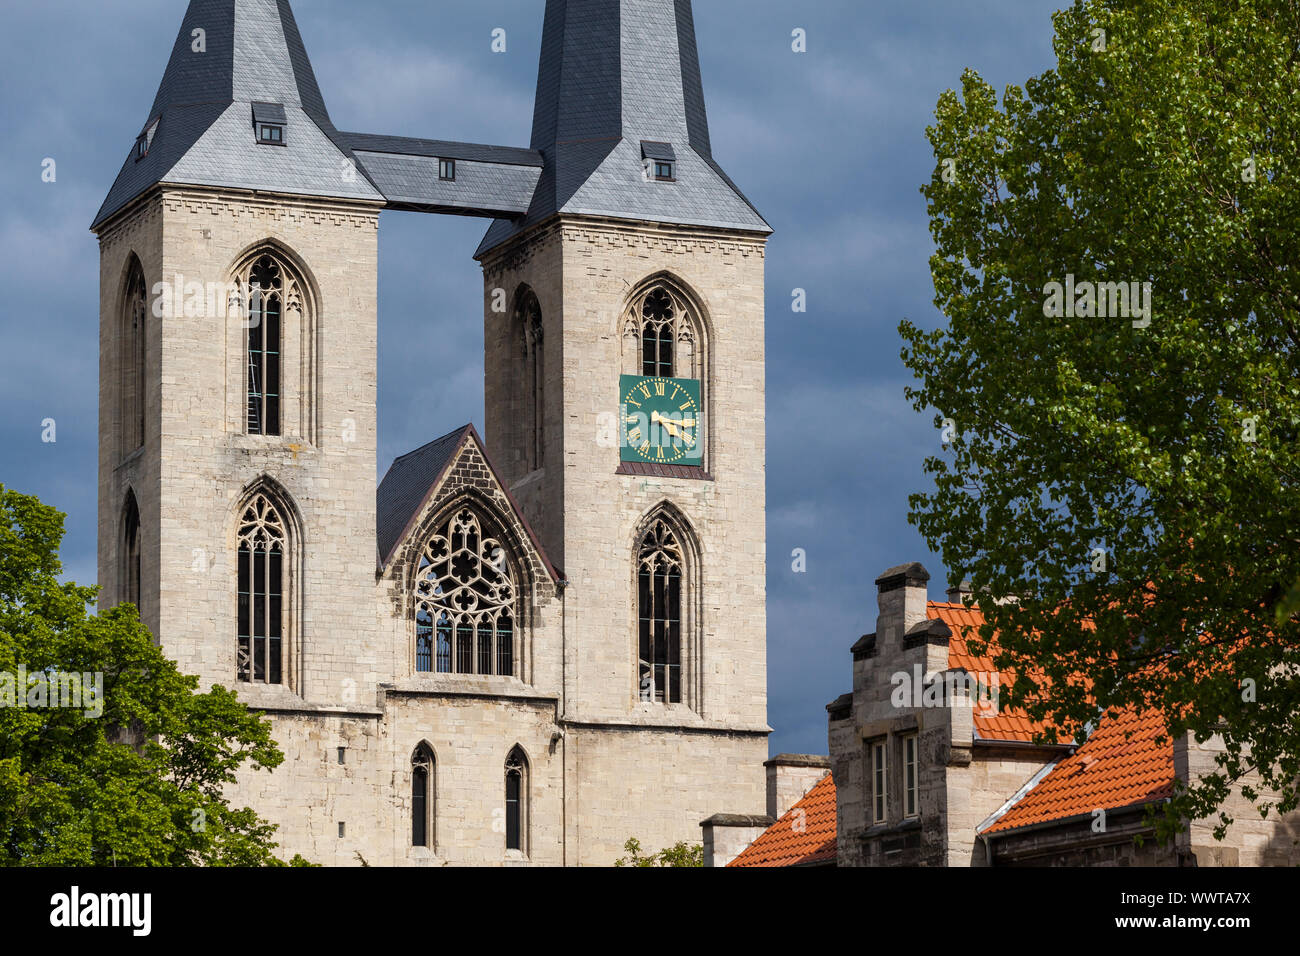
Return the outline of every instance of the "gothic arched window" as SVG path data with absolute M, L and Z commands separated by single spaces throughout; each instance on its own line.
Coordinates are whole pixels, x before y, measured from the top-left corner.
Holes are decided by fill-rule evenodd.
M 638 676 L 641 700 L 678 704 L 682 699 L 682 600 L 684 565 L 682 549 L 672 528 L 662 518 L 654 521 L 641 540 L 637 557 L 639 656 Z
M 122 360 L 120 368 L 120 390 L 122 453 L 128 454 L 141 446 L 144 440 L 145 398 L 146 388 L 145 362 L 146 354 L 146 327 L 148 312 L 147 285 L 139 259 L 132 255 L 127 282 L 120 344 Z
M 686 297 L 665 280 L 652 284 L 632 299 L 624 322 L 623 335 L 625 356 L 623 366 L 624 373 L 658 377 L 703 378 L 700 351 L 701 328 L 698 323 L 696 311 Z
M 432 849 L 435 845 L 435 794 L 434 777 L 436 764 L 434 756 L 428 745 L 423 743 L 416 748 L 412 758 L 412 800 L 411 804 L 412 824 L 412 846 Z
M 285 517 L 265 493 L 257 493 L 242 512 L 238 534 L 238 627 L 237 678 L 241 681 L 272 684 L 282 683 L 286 609 L 285 593 L 288 534 Z
M 247 329 L 247 429 L 250 434 L 279 435 L 281 428 L 281 391 L 282 315 L 285 292 L 285 275 L 278 261 L 270 255 L 262 255 L 252 263 L 247 280 L 247 306 L 245 322 Z
M 516 294 L 514 326 L 519 332 L 523 361 L 522 394 L 524 434 L 524 472 L 530 472 L 543 467 L 544 452 L 545 415 L 543 406 L 544 390 L 543 326 L 540 306 L 536 294 L 525 285 Z
M 506 849 L 527 853 L 528 775 L 528 760 L 520 747 L 516 746 L 511 751 L 507 758 L 505 766 L 505 813 Z
M 123 519 L 122 562 L 121 572 L 122 592 L 121 600 L 133 604 L 139 611 L 141 598 L 141 550 L 139 509 L 133 492 L 128 490 Z
M 416 671 L 426 672 L 513 675 L 516 590 L 510 566 L 500 541 L 485 533 L 477 514 L 468 508 L 461 508 L 430 538 L 421 555 L 414 588 L 416 608 Z

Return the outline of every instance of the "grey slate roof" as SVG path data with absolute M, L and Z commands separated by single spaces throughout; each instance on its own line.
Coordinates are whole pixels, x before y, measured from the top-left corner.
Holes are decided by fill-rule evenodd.
M 355 169 L 353 154 L 330 120 L 287 0 L 191 0 L 146 123 L 161 119 L 148 155 L 138 161 L 129 155 L 91 227 L 95 228 L 156 183 L 228 186 L 307 195 L 384 201 L 363 170 Z M 281 104 L 286 119 L 285 146 L 257 145 L 252 112 L 252 103 Z M 204 30 L 205 51 L 194 51 L 193 31 Z
M 479 247 L 477 257 L 529 226 L 560 212 L 769 232 L 768 225 L 712 158 L 690 0 L 547 0 L 531 149 L 339 132 L 330 120 L 288 0 L 191 0 L 146 124 L 159 122 L 146 157 L 129 155 L 92 225 L 93 230 L 156 184 L 202 185 L 383 202 L 392 208 L 496 217 Z M 285 122 L 284 146 L 258 144 L 253 121 L 255 108 Z M 644 174 L 645 159 L 671 157 L 676 159 L 676 182 L 659 182 Z M 456 159 L 456 180 L 438 177 L 438 158 Z M 205 51 L 192 50 L 195 30 L 204 30 Z
M 429 491 L 448 464 L 465 437 L 472 429 L 472 425 L 466 425 L 394 460 L 377 489 L 377 536 L 378 552 L 381 565 L 386 564 L 422 505 Z
M 770 233 L 768 224 L 713 159 L 690 0 L 547 0 L 531 144 L 545 158 L 546 166 L 526 215 L 521 219 L 499 219 L 490 226 L 475 255 L 479 258 L 518 232 L 559 212 L 718 227 Z M 643 175 L 642 141 L 668 146 L 677 157 L 676 183 L 658 182 Z
M 468 424 L 394 460 L 377 489 L 377 538 L 379 566 L 386 566 L 401 543 L 412 530 L 415 523 L 463 444 L 469 440 L 475 443 L 495 480 L 514 510 L 516 516 L 553 580 L 560 584 L 564 579 L 563 574 L 554 567 L 536 535 L 491 460 L 481 439 L 472 424 Z
M 481 216 L 519 216 L 527 211 L 542 171 L 542 154 L 527 149 L 345 132 L 343 136 L 374 183 L 384 195 L 391 208 Z M 456 181 L 439 180 L 438 159 L 456 159 Z

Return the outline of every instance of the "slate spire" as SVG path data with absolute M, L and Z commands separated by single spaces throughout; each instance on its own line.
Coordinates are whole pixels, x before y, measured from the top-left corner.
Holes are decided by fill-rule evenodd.
M 713 159 L 690 0 L 546 0 L 531 147 L 544 155 L 545 167 L 529 211 L 522 220 L 495 220 L 480 246 L 479 256 L 527 227 L 557 212 L 701 225 L 769 233 L 770 227 Z M 676 160 L 676 183 L 647 180 L 644 174 L 645 142 L 669 145 Z
M 144 128 L 154 127 L 145 156 L 137 160 L 134 145 L 94 222 L 94 229 L 158 182 L 256 189 L 313 196 L 383 200 L 363 171 L 355 166 L 350 148 L 331 123 L 288 0 L 191 0 Z M 285 146 L 258 145 L 252 119 L 253 102 L 282 104 L 286 115 Z

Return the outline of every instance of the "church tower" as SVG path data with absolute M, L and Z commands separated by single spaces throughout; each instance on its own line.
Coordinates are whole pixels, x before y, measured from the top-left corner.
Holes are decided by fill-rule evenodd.
M 131 600 L 181 670 L 230 687 L 237 679 L 249 702 L 288 700 L 336 703 L 373 694 L 376 645 L 350 636 L 374 632 L 375 443 L 377 221 L 384 199 L 356 164 L 350 150 L 331 123 L 288 4 L 274 0 L 191 0 L 152 108 L 93 226 L 101 245 L 99 576 L 105 605 Z
M 191 0 L 153 105 L 92 227 L 101 247 L 99 573 L 104 607 L 130 601 L 181 671 L 230 688 L 266 716 L 287 759 L 274 772 L 243 770 L 230 796 L 276 825 L 283 852 L 337 865 L 609 865 L 633 836 L 649 850 L 700 839 L 700 822 L 716 813 L 761 813 L 766 753 L 763 265 L 768 226 L 712 158 L 689 0 L 548 0 L 531 149 L 338 131 L 332 124 L 287 0 Z M 485 276 L 486 439 L 466 423 L 396 459 L 376 487 L 377 227 L 382 208 L 491 218 L 477 255 Z
M 662 825 L 643 832 L 672 832 L 671 817 L 701 820 L 717 811 L 759 812 L 763 782 L 749 769 L 766 759 L 764 248 L 770 228 L 712 157 L 690 0 L 547 0 L 531 145 L 546 163 L 526 216 L 494 221 L 477 252 L 485 277 L 486 438 L 515 495 L 553 560 L 567 575 L 564 715 L 576 740 L 569 751 L 584 826 L 614 808 L 583 803 L 583 793 L 608 793 L 611 786 Z M 711 805 L 719 778 L 731 780 L 730 806 Z M 610 847 L 582 845 L 580 858 L 600 859 Z

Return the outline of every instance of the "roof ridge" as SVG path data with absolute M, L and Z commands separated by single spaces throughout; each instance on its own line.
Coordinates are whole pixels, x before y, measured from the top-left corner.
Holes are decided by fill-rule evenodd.
M 404 454 L 394 458 L 392 464 L 405 460 L 417 454 L 454 436 L 463 435 L 465 431 L 472 428 L 472 423 L 468 423 L 460 427 L 437 438 L 433 439 L 418 447 Z

